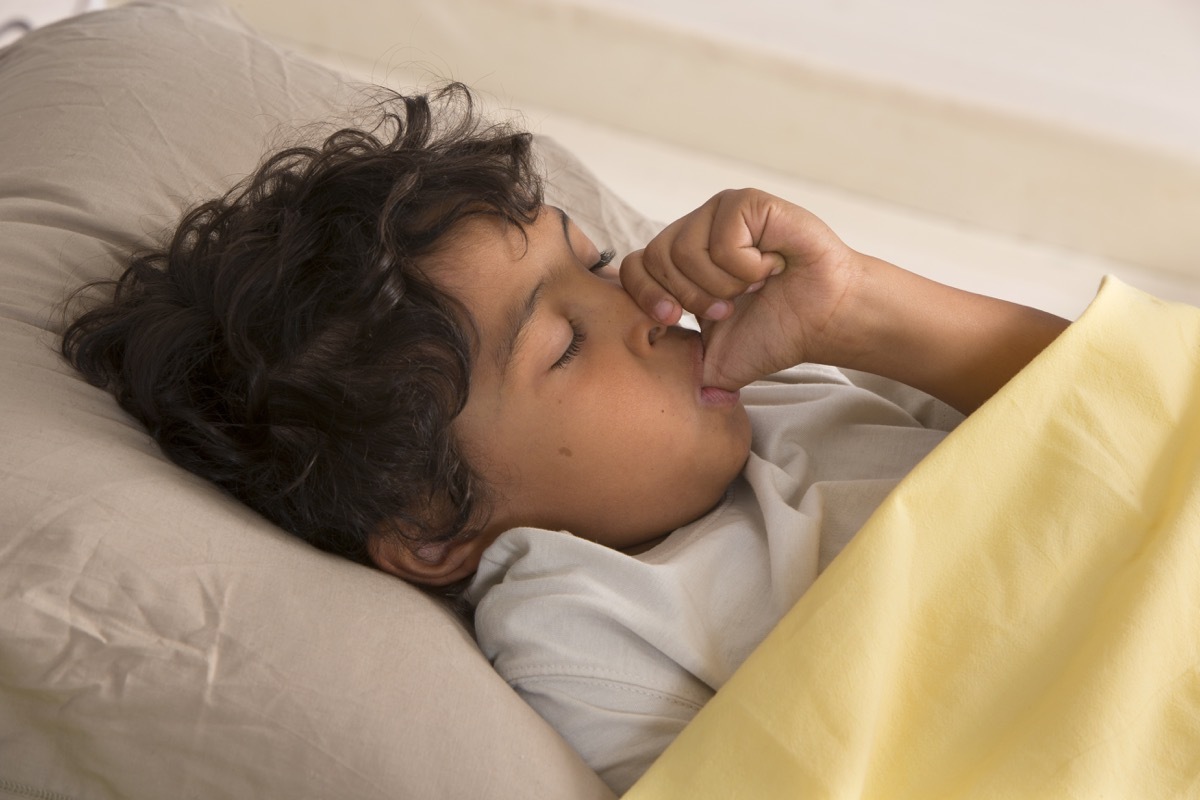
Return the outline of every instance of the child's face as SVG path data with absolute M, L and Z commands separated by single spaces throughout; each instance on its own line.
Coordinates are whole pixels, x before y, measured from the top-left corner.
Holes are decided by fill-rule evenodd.
M 516 229 L 490 217 L 473 218 L 437 257 L 430 271 L 473 314 L 480 336 L 468 402 L 455 427 L 470 460 L 494 492 L 494 514 L 484 535 L 488 541 L 509 528 L 525 525 L 564 531 L 619 549 L 635 549 L 704 514 L 717 503 L 748 457 L 750 425 L 741 403 L 709 404 L 700 395 L 702 345 L 698 333 L 681 328 L 663 326 L 643 313 L 620 285 L 613 268 L 591 271 L 602 258 L 595 245 L 557 208 L 544 207 L 524 240 Z

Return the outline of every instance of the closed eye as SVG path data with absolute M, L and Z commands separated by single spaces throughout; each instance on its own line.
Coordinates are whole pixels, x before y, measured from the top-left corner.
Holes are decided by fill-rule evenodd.
M 552 365 L 551 369 L 561 369 L 568 365 L 581 351 L 586 335 L 574 320 L 571 320 L 572 338 L 566 349 L 557 361 Z M 615 250 L 606 248 L 600 255 L 596 263 L 589 267 L 589 272 L 597 273 L 611 264 L 615 257 Z
M 560 369 L 568 365 L 579 353 L 586 338 L 586 334 L 578 327 L 574 321 L 571 321 L 572 334 L 572 338 L 568 346 L 560 358 L 552 365 L 551 369 Z
M 615 251 L 612 249 L 607 249 L 600 254 L 598 261 L 589 268 L 589 271 L 595 273 L 612 263 L 615 257 Z

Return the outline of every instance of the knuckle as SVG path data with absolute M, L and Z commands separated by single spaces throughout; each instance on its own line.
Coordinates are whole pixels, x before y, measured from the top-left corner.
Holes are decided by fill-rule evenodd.
M 643 269 L 649 274 L 658 275 L 664 274 L 669 258 L 669 244 L 655 239 L 644 250 L 641 260 Z
M 668 253 L 670 262 L 677 268 L 681 265 L 687 264 L 695 245 L 680 238 L 671 242 Z
M 621 261 L 619 270 L 622 275 L 643 271 L 644 267 L 644 251 L 638 250 L 630 253 Z

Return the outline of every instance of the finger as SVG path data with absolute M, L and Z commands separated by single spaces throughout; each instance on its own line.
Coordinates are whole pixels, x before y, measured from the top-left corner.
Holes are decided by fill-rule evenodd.
M 727 190 L 716 196 L 721 200 L 713 209 L 710 256 L 714 263 L 749 286 L 782 272 L 785 263 L 783 254 L 763 248 L 763 239 L 774 218 L 782 213 L 777 198 L 755 189 Z
M 723 368 L 726 362 L 723 356 L 723 332 L 722 327 L 731 323 L 701 322 L 701 335 L 704 342 L 704 357 L 702 363 L 702 385 L 726 389 L 731 391 L 742 388 L 736 381 L 726 374 Z
M 647 245 L 643 259 L 643 268 L 657 283 L 686 309 L 697 316 L 718 319 L 724 318 L 733 309 L 728 301 L 745 291 L 746 285 L 725 273 L 708 259 L 707 253 L 713 215 L 720 198 L 715 196 L 700 207 L 669 225 Z
M 731 259 L 714 258 L 713 254 L 728 251 L 725 240 L 735 237 L 740 241 L 750 241 L 744 230 L 728 229 L 722 230 L 714 227 L 714 222 L 721 211 L 722 204 L 728 204 L 726 193 L 716 194 L 694 212 L 680 220 L 671 237 L 664 237 L 664 242 L 670 245 L 664 267 L 673 267 L 710 296 L 727 300 L 742 294 L 753 281 L 743 279 L 744 266 Z M 666 274 L 659 279 L 670 279 Z
M 682 315 L 682 309 L 678 301 L 644 270 L 643 250 L 630 252 L 622 261 L 619 273 L 622 286 L 644 312 L 665 325 L 675 325 Z
M 713 232 L 709 224 L 698 222 L 680 228 L 678 236 L 671 241 L 666 262 L 661 265 L 665 273 L 656 276 L 668 285 L 672 279 L 671 270 L 675 270 L 710 298 L 729 300 L 743 293 L 749 284 L 713 260 L 711 250 Z M 650 265 L 652 273 L 659 264 L 652 261 Z
M 726 318 L 733 309 L 730 300 L 744 292 L 746 287 L 742 282 L 724 273 L 708 259 L 707 251 L 711 219 L 715 204 L 715 198 L 688 215 L 674 222 L 648 244 L 643 255 L 643 268 L 658 284 L 687 310 L 700 317 L 716 320 Z
M 678 266 L 672 253 L 672 242 L 656 240 L 649 244 L 643 254 L 644 272 L 685 309 L 700 317 L 711 319 L 723 319 L 732 309 L 731 304 L 722 296 L 713 294 L 693 281 L 690 274 Z M 683 258 L 688 270 L 694 271 L 696 267 L 693 261 Z M 745 287 L 741 287 L 730 296 L 737 296 Z

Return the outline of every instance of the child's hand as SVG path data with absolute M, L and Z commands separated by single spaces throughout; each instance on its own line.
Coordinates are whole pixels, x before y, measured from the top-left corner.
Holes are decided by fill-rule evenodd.
M 704 384 L 733 391 L 769 374 L 805 361 L 831 362 L 830 356 L 837 351 L 836 313 L 854 281 L 857 254 L 845 245 L 824 223 L 805 210 L 759 190 L 722 191 L 694 212 L 669 225 L 642 250 L 630 254 L 621 265 L 621 283 L 642 309 L 666 325 L 678 322 L 682 307 L 699 317 L 705 342 Z

